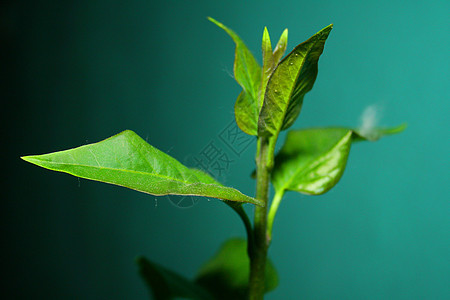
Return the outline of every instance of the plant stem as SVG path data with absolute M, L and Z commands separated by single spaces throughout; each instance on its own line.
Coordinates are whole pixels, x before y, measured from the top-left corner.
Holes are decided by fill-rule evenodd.
M 258 300 L 263 299 L 265 288 L 265 270 L 268 242 L 266 233 L 267 225 L 267 211 L 269 188 L 270 170 L 272 166 L 273 156 L 273 151 L 268 138 L 263 137 L 259 137 L 258 140 L 256 161 L 257 169 L 257 179 L 256 198 L 265 202 L 265 207 L 257 206 L 255 208 L 254 225 L 254 243 L 250 259 L 250 271 L 249 294 L 249 298 L 252 300 Z
M 272 239 L 272 230 L 274 219 L 278 209 L 280 203 L 283 197 L 284 193 L 284 191 L 280 192 L 276 192 L 273 199 L 271 203 L 271 206 L 268 215 L 267 234 L 268 240 L 269 245 Z

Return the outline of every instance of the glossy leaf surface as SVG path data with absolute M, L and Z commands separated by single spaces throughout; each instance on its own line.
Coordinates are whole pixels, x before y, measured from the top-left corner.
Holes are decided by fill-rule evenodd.
M 189 195 L 209 197 L 232 201 L 260 204 L 259 200 L 246 196 L 235 189 L 223 186 L 207 174 L 199 170 L 187 168 L 175 159 L 153 147 L 132 131 L 127 130 L 103 141 L 64 151 L 41 155 L 21 157 L 26 161 L 51 170 L 63 172 L 79 177 L 122 186 L 142 192 L 158 196 L 171 194 L 176 195 Z
M 143 257 L 139 257 L 136 262 L 137 262 L 139 268 L 139 272 L 142 278 L 148 287 L 150 292 L 155 300 L 160 300 L 177 299 L 181 298 L 185 299 L 208 300 L 212 300 L 214 299 L 205 289 L 176 273 L 150 261 Z
M 258 134 L 261 136 L 277 135 L 281 130 L 285 130 L 293 124 L 300 112 L 305 94 L 311 90 L 314 84 L 318 71 L 318 60 L 323 51 L 326 40 L 333 26 L 329 25 L 304 42 L 299 45 L 280 62 L 272 74 L 267 85 L 264 98 L 264 102 L 260 113 L 258 127 Z
M 336 185 L 344 172 L 351 145 L 353 142 L 365 140 L 375 140 L 373 137 L 379 138 L 387 134 L 392 134 L 400 132 L 404 129 L 403 125 L 398 127 L 387 129 L 375 129 L 369 133 L 362 134 L 350 129 L 344 128 L 318 128 L 290 131 L 283 146 L 280 150 L 275 159 L 275 165 L 272 174 L 272 181 L 277 193 L 282 193 L 287 190 L 291 190 L 310 195 L 318 195 L 326 192 Z
M 236 46 L 235 50 L 234 73 L 235 78 L 243 90 L 236 101 L 235 108 L 235 117 L 238 125 L 245 133 L 252 135 L 256 135 L 257 129 L 257 122 L 259 114 L 258 102 L 262 73 L 261 67 L 257 62 L 253 55 L 242 40 L 235 32 L 216 20 L 209 17 L 208 19 L 226 32 L 233 40 Z
M 247 253 L 247 244 L 245 240 L 241 239 L 231 239 L 226 242 L 223 245 L 212 259 L 207 262 L 200 270 L 197 277 L 196 282 L 208 289 L 215 299 L 248 299 L 248 286 L 250 269 L 249 264 L 250 262 Z M 271 261 L 267 259 L 266 270 L 266 280 L 265 282 L 266 292 L 273 290 L 278 286 L 278 275 Z

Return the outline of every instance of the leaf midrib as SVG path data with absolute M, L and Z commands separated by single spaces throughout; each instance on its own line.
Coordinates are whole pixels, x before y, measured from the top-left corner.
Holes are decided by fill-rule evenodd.
M 133 170 L 125 169 L 120 169 L 108 167 L 100 166 L 96 166 L 79 164 L 69 163 L 55 162 L 51 162 L 43 160 L 39 160 L 39 161 L 58 165 L 63 165 L 74 166 L 90 168 L 98 169 L 102 169 L 114 171 L 118 171 L 126 173 L 133 173 L 145 175 L 148 175 L 165 179 L 169 181 L 173 181 L 182 183 L 187 184 L 189 185 L 198 183 L 206 185 L 213 185 L 217 186 L 222 187 L 222 186 L 212 183 L 192 182 L 190 182 L 163 175 L 156 173 L 152 173 Z M 34 159 L 37 160 L 39 159 Z
M 134 147 L 136 152 L 138 152 L 141 156 L 147 163 L 149 167 L 153 170 L 156 168 L 153 166 L 157 164 L 152 164 L 149 160 L 149 156 L 147 155 L 150 153 L 145 153 L 141 152 L 144 150 L 140 147 L 136 146 L 136 145 L 132 139 L 129 139 L 129 143 Z M 185 178 L 184 173 L 179 170 L 179 169 L 175 167 L 174 169 L 183 179 Z M 170 177 L 156 173 L 148 173 L 151 174 L 157 174 L 156 177 L 160 176 L 162 178 L 172 178 L 174 177 Z M 188 181 L 176 179 L 175 178 L 171 181 L 177 181 L 186 183 Z M 196 175 L 195 177 L 198 179 Z M 172 179 L 167 179 L 170 180 Z

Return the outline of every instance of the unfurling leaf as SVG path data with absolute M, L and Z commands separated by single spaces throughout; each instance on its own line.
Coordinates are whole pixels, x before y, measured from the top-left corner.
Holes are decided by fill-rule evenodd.
M 280 150 L 275 159 L 275 163 L 272 175 L 272 180 L 276 193 L 281 194 L 289 190 L 311 195 L 317 195 L 325 193 L 337 184 L 344 171 L 351 146 L 353 142 L 365 140 L 374 140 L 388 134 L 394 134 L 402 131 L 406 127 L 402 125 L 397 127 L 388 129 L 375 129 L 371 132 L 362 134 L 354 130 L 343 128 L 317 128 L 301 130 L 295 130 L 288 132 L 284 145 Z
M 199 170 L 188 168 L 173 158 L 150 145 L 132 131 L 127 130 L 103 141 L 68 150 L 41 155 L 21 157 L 26 161 L 51 170 L 63 172 L 79 177 L 117 185 L 158 196 L 163 195 L 188 195 L 209 197 L 238 202 L 246 202 L 260 205 L 263 202 L 245 195 L 235 189 L 223 186 L 207 174 Z
M 263 61 L 262 74 L 261 86 L 258 101 L 258 113 L 259 113 L 263 103 L 264 97 L 264 92 L 266 88 L 267 83 L 273 71 L 275 66 L 273 53 L 269 33 L 266 26 L 264 29 L 262 41 L 262 57 Z M 256 120 L 256 126 L 255 131 L 257 135 L 257 118 Z
M 254 100 L 243 91 L 238 98 L 235 105 L 235 113 L 238 126 L 247 134 L 256 136 L 258 133 L 258 121 L 260 112 L 263 104 L 265 91 L 268 81 L 276 66 L 278 64 L 286 49 L 287 43 L 287 29 L 285 29 L 280 38 L 276 47 L 272 53 L 272 47 L 269 34 L 266 26 L 263 33 L 262 44 L 263 67 L 262 70 L 261 86 L 258 95 L 257 105 L 255 105 Z
M 262 75 L 261 68 L 252 54 L 245 44 L 235 32 L 213 18 L 209 17 L 208 19 L 226 32 L 233 40 L 236 46 L 235 52 L 234 71 L 234 75 L 236 80 L 243 89 L 236 102 L 235 107 L 235 117 L 238 125 L 245 133 L 252 135 L 256 135 L 257 129 L 257 122 L 259 114 L 258 100 Z
M 202 267 L 197 275 L 196 282 L 207 290 L 217 299 L 234 299 L 238 300 L 243 299 L 248 299 L 248 291 L 250 268 L 250 261 L 247 254 L 247 243 L 244 239 L 231 239 L 224 243 L 215 256 Z M 271 261 L 268 259 L 266 264 L 265 277 L 265 288 L 266 292 L 274 290 L 278 285 L 278 275 Z
M 280 61 L 282 58 L 285 52 L 287 47 L 288 35 L 288 29 L 286 28 L 283 32 L 273 52 L 273 56 L 274 58 L 273 60 L 274 66 L 277 66 Z
M 150 261 L 143 257 L 139 257 L 136 261 L 138 265 L 140 275 L 148 287 L 150 292 L 155 300 L 162 300 L 177 299 L 181 298 L 185 299 L 206 300 L 213 300 L 214 298 L 202 287 L 196 284 L 176 273 Z
M 280 37 L 275 49 L 272 52 L 272 48 L 269 33 L 265 26 L 264 30 L 262 42 L 263 64 L 261 87 L 258 108 L 259 113 L 263 104 L 266 87 L 270 77 L 284 54 L 287 46 L 288 29 L 285 29 Z M 257 134 L 257 128 L 256 131 Z
M 270 77 L 273 72 L 281 59 L 286 49 L 287 45 L 287 36 L 288 32 L 287 29 L 284 30 L 276 46 L 275 50 L 272 51 L 272 48 L 269 33 L 266 27 L 264 29 L 262 41 L 263 66 L 262 75 L 260 94 L 258 105 L 258 112 L 260 112 L 263 104 L 266 87 Z
M 318 60 L 323 51 L 326 40 L 333 26 L 329 25 L 304 42 L 299 45 L 281 61 L 273 72 L 267 85 L 264 97 L 264 102 L 260 114 L 258 124 L 258 136 L 266 136 L 277 135 L 282 130 L 289 128 L 294 122 L 299 115 L 305 94 L 311 90 L 314 84 L 318 71 Z

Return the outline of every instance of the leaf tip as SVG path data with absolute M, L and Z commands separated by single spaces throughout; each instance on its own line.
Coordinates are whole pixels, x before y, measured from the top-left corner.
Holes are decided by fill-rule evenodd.
M 34 165 L 47 169 L 54 170 L 50 165 L 52 163 L 44 157 L 48 155 L 49 154 L 45 154 L 41 155 L 35 155 L 25 156 L 19 157 L 23 160 Z
M 322 34 L 328 36 L 328 35 L 331 31 L 333 28 L 334 24 L 333 23 L 329 25 L 324 28 L 319 32 Z
M 223 24 L 218 21 L 215 19 L 209 16 L 208 15 L 207 20 L 208 20 L 218 26 L 222 28 L 223 28 Z
M 37 159 L 37 156 L 21 156 L 20 158 L 25 161 L 33 164 L 37 164 L 37 161 L 39 161 L 39 159 Z
M 272 52 L 272 48 L 269 33 L 267 27 L 265 26 L 264 28 L 262 42 L 263 53 L 264 53 L 266 49 L 266 51 L 270 51 L 271 54 Z
M 215 24 L 217 26 L 225 31 L 235 42 L 235 43 L 239 43 L 239 38 L 235 32 L 220 22 L 211 17 L 208 17 L 208 20 Z

